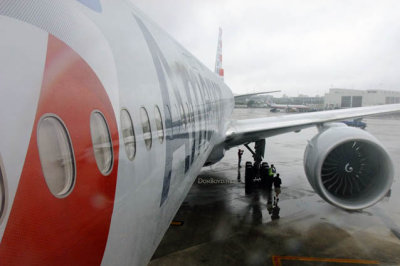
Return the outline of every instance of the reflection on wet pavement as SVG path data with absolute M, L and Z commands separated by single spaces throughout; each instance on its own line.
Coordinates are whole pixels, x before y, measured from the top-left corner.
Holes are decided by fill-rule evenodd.
M 367 130 L 373 134 L 388 148 L 396 167 L 396 174 L 390 195 L 374 206 L 358 212 L 348 212 L 331 206 L 314 193 L 305 176 L 302 163 L 303 154 L 308 139 L 317 133 L 315 128 L 307 129 L 299 133 L 291 133 L 267 139 L 266 154 L 266 161 L 274 163 L 282 179 L 282 192 L 279 196 L 279 219 L 271 219 L 274 200 L 274 192 L 260 189 L 248 195 L 244 192 L 244 168 L 237 169 L 237 148 L 227 151 L 225 158 L 217 164 L 203 169 L 175 217 L 176 221 L 184 221 L 183 226 L 170 227 L 149 265 L 273 265 L 272 256 L 295 256 L 319 258 L 339 258 L 377 261 L 384 265 L 400 265 L 400 185 L 398 176 L 400 168 L 400 120 L 388 118 L 384 119 L 364 119 L 368 125 Z M 270 115 L 266 109 L 235 109 L 235 116 L 244 118 Z M 282 265 L 348 265 L 343 263 L 292 261 L 282 261 Z M 251 161 L 251 154 L 243 147 L 239 147 L 245 150 L 242 161 L 242 167 L 246 161 Z

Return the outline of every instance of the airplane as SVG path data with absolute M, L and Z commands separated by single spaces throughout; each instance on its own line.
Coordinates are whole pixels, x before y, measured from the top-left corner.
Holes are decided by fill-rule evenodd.
M 311 109 L 309 106 L 305 105 L 301 105 L 283 104 L 276 104 L 270 101 L 266 103 L 270 109 L 271 112 L 275 112 L 278 110 L 284 110 L 287 112 L 292 112 L 307 111 Z
M 231 90 L 218 75 L 211 71 L 130 2 L 125 0 L 72 0 L 68 1 L 40 0 L 0 0 L 0 125 L 0 265 L 143 265 L 148 263 L 193 183 L 204 165 L 218 162 L 227 150 L 238 145 L 255 143 L 258 153 L 268 137 L 316 126 L 320 131 L 308 144 L 304 158 L 306 175 L 313 189 L 327 202 L 337 207 L 349 210 L 366 208 L 378 202 L 390 189 L 394 176 L 393 164 L 387 151 L 377 139 L 366 131 L 333 122 L 375 114 L 398 112 L 400 108 L 398 104 L 243 120 L 233 120 L 231 116 L 234 105 L 234 98 Z

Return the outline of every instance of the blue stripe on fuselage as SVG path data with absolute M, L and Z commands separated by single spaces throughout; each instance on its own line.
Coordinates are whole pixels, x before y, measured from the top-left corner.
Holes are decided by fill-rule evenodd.
M 76 0 L 79 2 L 91 9 L 99 13 L 102 12 L 102 8 L 101 5 L 100 0 Z

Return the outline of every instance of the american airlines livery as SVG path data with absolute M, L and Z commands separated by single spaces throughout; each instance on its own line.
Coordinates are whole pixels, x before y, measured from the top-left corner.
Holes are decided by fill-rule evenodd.
M 308 144 L 304 158 L 306 175 L 313 188 L 324 200 L 337 207 L 352 210 L 368 207 L 379 201 L 389 190 L 394 176 L 392 162 L 386 150 L 378 140 L 365 131 L 332 122 L 355 117 L 400 111 L 400 104 L 234 121 L 230 118 L 234 104 L 233 94 L 223 81 L 221 45 L 218 46 L 216 73 L 209 70 L 191 54 L 126 0 L 0 0 L 0 265 L 143 265 L 148 263 L 200 170 L 203 166 L 215 163 L 223 157 L 226 150 L 238 145 L 255 143 L 256 155 L 263 151 L 264 138 L 313 126 L 318 126 L 319 132 Z M 254 181 L 246 174 L 246 187 Z

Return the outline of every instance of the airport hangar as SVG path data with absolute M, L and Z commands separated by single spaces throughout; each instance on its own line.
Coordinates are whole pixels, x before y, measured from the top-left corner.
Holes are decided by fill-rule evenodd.
M 400 103 L 400 91 L 378 90 L 361 90 L 349 89 L 335 88 L 331 88 L 328 93 L 325 94 L 325 98 L 324 100 L 326 109 L 343 108 L 358 107 L 379 105 L 396 103 Z

